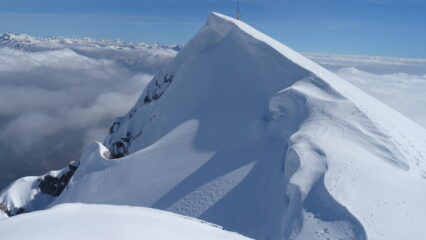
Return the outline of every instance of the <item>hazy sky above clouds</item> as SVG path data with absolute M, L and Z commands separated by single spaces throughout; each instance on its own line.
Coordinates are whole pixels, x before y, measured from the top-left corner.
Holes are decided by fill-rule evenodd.
M 426 40 L 426 1 L 421 0 L 255 0 L 240 0 L 243 20 L 299 51 L 354 54 L 361 55 L 393 56 L 426 58 L 426 49 L 423 44 Z M 27 33 L 38 36 L 86 36 L 100 38 L 117 38 L 133 41 L 185 44 L 204 22 L 211 11 L 216 11 L 229 15 L 235 15 L 236 0 L 105 0 L 73 0 L 65 1 L 43 0 L 0 0 L 0 32 Z

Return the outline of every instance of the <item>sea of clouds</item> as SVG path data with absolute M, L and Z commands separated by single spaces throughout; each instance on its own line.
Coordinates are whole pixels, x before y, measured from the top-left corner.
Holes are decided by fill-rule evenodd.
M 102 141 L 115 117 L 125 114 L 136 101 L 144 87 L 151 79 L 154 73 L 170 61 L 176 55 L 176 47 L 172 46 L 145 45 L 137 46 L 131 43 L 115 42 L 114 41 L 98 43 L 89 39 L 75 39 L 71 42 L 66 39 L 39 39 L 24 35 L 3 35 L 0 40 L 0 189 L 19 177 L 30 175 L 39 175 L 50 170 L 64 168 L 71 160 L 78 160 L 83 148 L 96 140 Z
M 353 56 L 330 54 L 321 54 L 305 53 L 305 55 L 355 85 L 406 116 L 421 126 L 426 127 L 426 59 L 395 58 L 385 57 Z
M 129 110 L 153 75 L 173 58 L 180 48 L 176 46 L 148 45 L 140 43 L 84 39 L 50 38 L 35 38 L 25 35 L 9 35 L 0 35 L 0 189 L 19 177 L 31 175 L 40 175 L 50 170 L 63 168 L 70 161 L 77 160 L 85 147 L 94 141 L 102 141 L 115 117 L 125 114 Z M 407 116 L 422 126 L 426 127 L 426 86 L 426 59 L 414 59 L 354 56 L 304 53 L 308 57 L 336 73 Z

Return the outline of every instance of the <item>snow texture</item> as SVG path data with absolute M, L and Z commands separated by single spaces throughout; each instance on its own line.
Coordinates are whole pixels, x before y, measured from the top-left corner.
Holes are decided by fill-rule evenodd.
M 162 70 L 147 87 L 129 113 L 115 120 L 104 143 L 109 151 L 100 143 L 92 144 L 81 157 L 81 164 L 65 190 L 51 205 L 73 202 L 143 206 L 167 210 L 218 224 L 229 230 L 258 239 L 426 239 L 423 217 L 426 212 L 426 131 L 407 118 L 326 69 L 244 23 L 214 12 L 207 22 L 190 42 L 181 50 L 172 63 Z
M 115 240 L 119 239 L 126 240 L 140 239 L 161 240 L 183 239 L 188 240 L 197 240 L 201 239 L 210 240 L 221 240 L 225 239 L 240 240 L 247 240 L 249 239 L 238 234 L 222 230 L 220 226 L 215 225 L 195 219 L 182 216 L 168 212 L 148 208 L 124 206 L 102 205 L 68 204 L 63 204 L 48 210 L 34 212 L 7 219 L 0 219 L 0 239 L 5 240 L 43 240 L 53 238 L 64 240 L 86 239 L 95 240 Z

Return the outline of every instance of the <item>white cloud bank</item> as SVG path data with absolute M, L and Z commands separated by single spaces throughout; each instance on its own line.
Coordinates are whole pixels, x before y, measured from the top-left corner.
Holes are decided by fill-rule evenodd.
M 64 167 L 70 161 L 77 160 L 84 147 L 96 140 L 102 140 L 114 118 L 127 112 L 137 99 L 154 72 L 160 69 L 174 57 L 176 51 L 168 47 L 154 46 L 142 46 L 136 47 L 120 42 L 123 46 L 117 46 L 116 42 L 105 42 L 100 46 L 97 42 L 77 41 L 72 44 L 51 44 L 47 41 L 35 42 L 30 36 L 30 41 L 4 41 L 0 38 L 0 189 L 17 178 L 26 175 L 37 175 L 52 169 Z
M 416 75 L 404 73 L 379 74 L 375 74 L 359 70 L 359 69 L 351 67 L 347 68 L 341 68 L 336 73 L 342 77 L 380 100 L 411 119 L 420 125 L 426 128 L 426 79 L 426 75 Z
M 395 58 L 387 57 L 352 56 L 332 54 L 323 54 L 305 53 L 306 56 L 327 68 L 335 72 L 335 73 L 383 102 L 411 119 L 421 126 L 426 127 L 426 88 L 426 59 Z
M 27 151 L 41 137 L 53 136 L 63 131 L 94 127 L 117 116 L 125 113 L 136 100 L 144 86 L 148 83 L 152 76 L 148 74 L 132 72 L 121 66 L 113 61 L 104 59 L 97 60 L 82 56 L 68 49 L 43 52 L 23 52 L 18 50 L 0 47 L 0 116 L 11 118 L 4 126 L 0 135 L 0 139 L 3 143 L 12 141 L 19 147 L 18 151 Z

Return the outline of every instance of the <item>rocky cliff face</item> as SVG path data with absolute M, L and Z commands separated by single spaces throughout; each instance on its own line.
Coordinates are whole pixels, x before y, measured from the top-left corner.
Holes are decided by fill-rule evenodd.
M 136 132 L 127 131 L 121 127 L 123 123 L 131 120 L 132 118 L 142 106 L 148 105 L 153 102 L 157 101 L 165 92 L 170 85 L 172 84 L 174 76 L 172 73 L 167 73 L 165 74 L 157 74 L 152 80 L 150 85 L 146 89 L 142 95 L 139 99 L 136 105 L 124 116 L 116 119 L 110 128 L 109 133 L 104 143 L 108 148 L 110 152 L 112 158 L 120 158 L 125 156 L 129 154 L 129 149 L 135 139 L 141 137 L 143 134 L 143 128 Z M 155 118 L 155 114 L 152 114 L 147 122 L 152 122 Z

